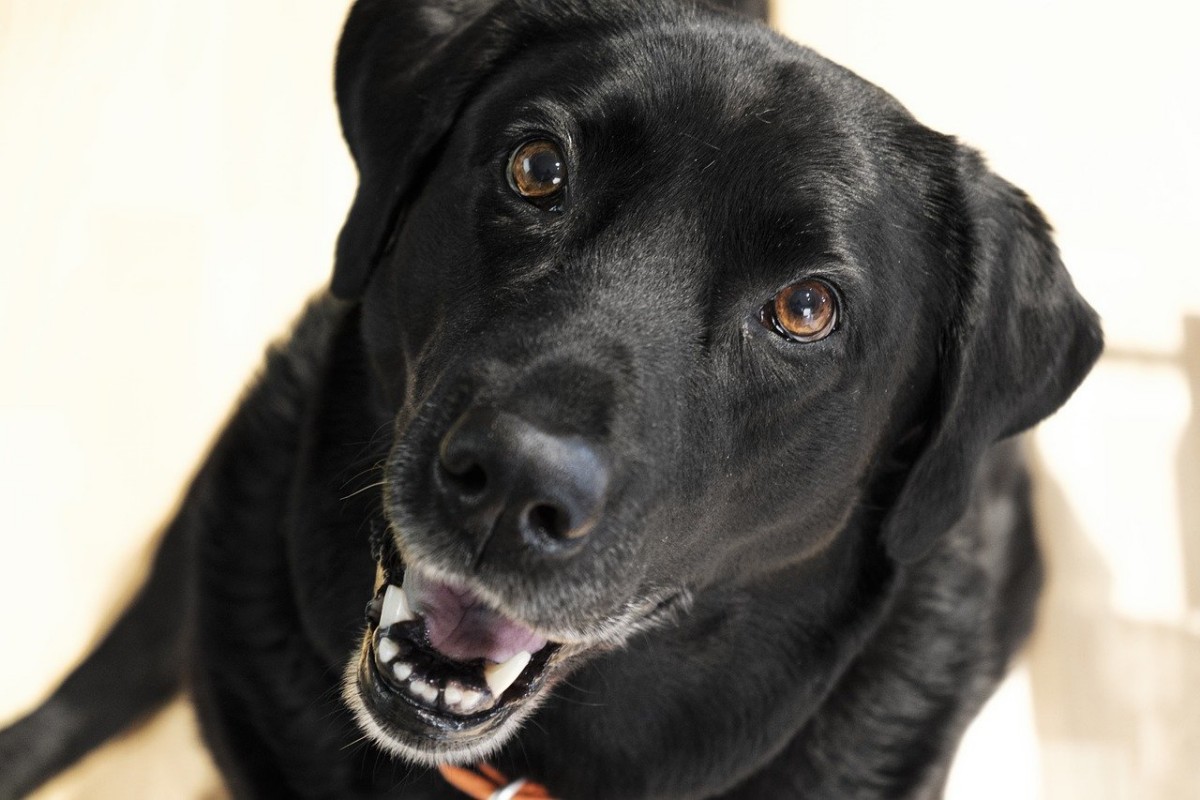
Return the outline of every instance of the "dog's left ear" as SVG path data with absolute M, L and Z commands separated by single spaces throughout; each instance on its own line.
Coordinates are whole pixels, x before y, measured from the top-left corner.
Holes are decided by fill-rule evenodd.
M 966 263 L 959 264 L 957 307 L 944 336 L 939 368 L 938 412 L 927 443 L 913 465 L 883 525 L 884 543 L 890 555 L 901 564 L 918 560 L 930 551 L 938 537 L 959 521 L 968 506 L 976 472 L 988 448 L 1001 439 L 1023 431 L 1057 410 L 1079 385 L 1103 349 L 1098 316 L 1076 291 L 1052 240 L 1050 226 L 1025 194 L 988 171 L 977 153 L 963 149 L 958 152 L 957 176 Z
M 383 256 L 402 215 L 410 192 L 420 185 L 422 174 L 470 92 L 512 46 L 521 26 L 507 18 L 517 16 L 521 5 L 510 0 L 498 3 L 487 0 L 358 0 L 350 11 L 339 46 L 336 68 L 336 93 L 343 132 L 359 173 L 359 189 L 339 237 L 331 289 L 335 296 L 352 300 L 360 298 L 376 262 Z

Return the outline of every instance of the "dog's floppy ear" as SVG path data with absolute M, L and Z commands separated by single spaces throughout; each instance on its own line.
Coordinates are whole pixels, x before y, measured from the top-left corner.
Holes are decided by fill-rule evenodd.
M 501 19 L 511 0 L 496 3 L 485 0 L 358 0 L 350 11 L 339 46 L 336 68 L 336 93 L 343 132 L 359 173 L 359 187 L 338 242 L 331 290 L 342 299 L 359 299 L 376 263 L 386 250 L 389 236 L 398 224 L 408 193 L 418 182 L 427 160 L 448 131 L 464 99 L 506 49 L 514 30 Z
M 939 367 L 938 413 L 926 444 L 914 463 L 883 525 L 884 542 L 891 557 L 904 564 L 927 554 L 938 537 L 958 521 L 967 508 L 976 471 L 987 449 L 998 440 L 1025 430 L 1058 409 L 1082 381 L 1103 348 L 1098 316 L 1077 292 L 1060 259 L 1047 221 L 1023 193 L 989 172 L 978 155 L 963 148 L 958 154 L 957 183 L 967 263 L 959 264 L 957 308 L 944 335 Z

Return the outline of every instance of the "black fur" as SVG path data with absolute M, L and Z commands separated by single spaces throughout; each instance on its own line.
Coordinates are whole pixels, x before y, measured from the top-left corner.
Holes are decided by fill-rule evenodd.
M 337 91 L 344 130 L 362 180 L 339 242 L 331 294 L 315 299 L 246 393 L 171 524 L 149 580 L 108 637 L 42 707 L 0 734 L 0 798 L 21 796 L 184 686 L 192 693 L 207 742 L 235 796 L 455 798 L 428 766 L 392 761 L 376 740 L 349 747 L 361 734 L 339 692 L 348 665 L 356 665 L 379 547 L 473 582 L 520 620 L 577 637 L 541 691 L 541 706 L 510 735 L 478 734 L 504 771 L 543 782 L 560 798 L 936 798 L 960 736 L 1029 630 L 1040 575 L 1019 448 L 1003 441 L 1053 412 L 1081 381 L 1102 347 L 1098 323 L 1062 267 L 1044 219 L 1023 194 L 989 172 L 975 153 L 917 123 L 886 93 L 740 15 L 666 0 L 358 1 L 350 14 L 338 59 Z M 440 446 L 457 419 L 482 407 L 586 444 L 611 474 L 601 516 L 587 536 L 565 546 L 476 537 L 440 501 L 434 476 Z M 759 323 L 758 311 L 780 288 L 815 275 L 836 286 L 842 303 L 838 330 L 812 345 L 788 342 Z M 550 212 L 516 196 L 503 177 L 510 152 L 533 135 L 562 141 L 570 170 L 564 209 Z

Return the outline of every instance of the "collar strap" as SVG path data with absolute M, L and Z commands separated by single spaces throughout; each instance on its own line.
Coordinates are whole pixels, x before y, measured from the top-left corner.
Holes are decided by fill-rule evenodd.
M 474 800 L 553 800 L 547 790 L 540 785 L 523 779 L 511 781 L 492 765 L 484 763 L 473 769 L 442 765 L 438 767 L 440 773 L 448 783 Z

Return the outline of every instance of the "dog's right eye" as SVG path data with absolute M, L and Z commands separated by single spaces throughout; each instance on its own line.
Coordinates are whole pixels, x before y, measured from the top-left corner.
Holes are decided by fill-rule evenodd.
M 552 200 L 563 190 L 567 177 L 566 161 L 557 144 L 544 138 L 526 142 L 516 149 L 509 160 L 508 177 L 511 188 L 522 197 L 536 203 Z
M 838 320 L 838 304 L 836 292 L 824 280 L 810 279 L 786 287 L 760 309 L 759 320 L 764 327 L 793 342 L 810 343 L 824 339 L 836 328 Z

